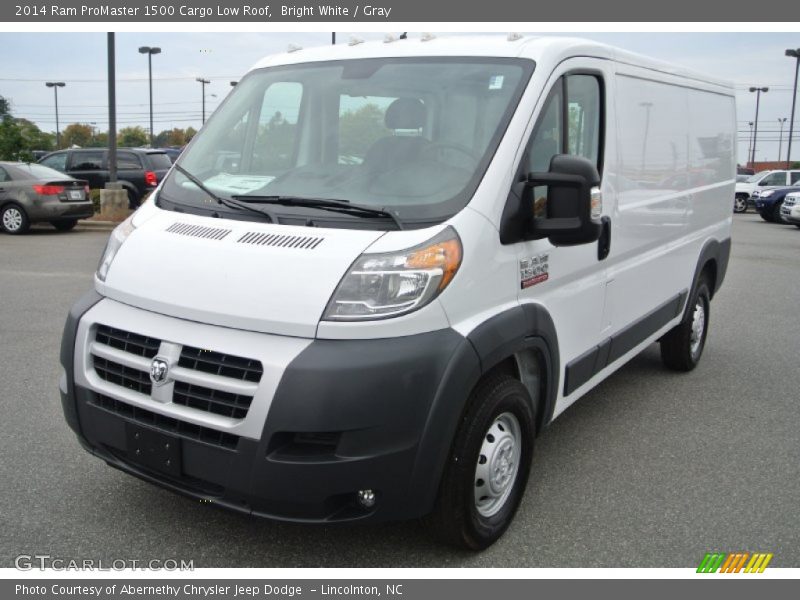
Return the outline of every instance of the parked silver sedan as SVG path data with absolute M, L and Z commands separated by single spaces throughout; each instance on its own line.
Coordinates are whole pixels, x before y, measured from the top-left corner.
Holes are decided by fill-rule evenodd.
M 21 234 L 28 230 L 32 222 L 48 222 L 61 231 L 71 230 L 79 219 L 92 216 L 94 211 L 87 182 L 69 177 L 51 168 L 36 164 L 13 162 L 0 162 L 0 228 L 9 234 Z

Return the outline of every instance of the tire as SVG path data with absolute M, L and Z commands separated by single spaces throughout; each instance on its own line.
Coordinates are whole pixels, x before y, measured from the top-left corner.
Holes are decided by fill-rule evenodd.
M 535 432 L 535 415 L 527 389 L 518 381 L 507 374 L 491 375 L 479 384 L 470 396 L 468 407 L 460 422 L 442 479 L 434 511 L 424 519 L 425 527 L 440 541 L 468 550 L 482 550 L 497 541 L 509 526 L 523 497 L 530 469 Z M 492 469 L 499 469 L 494 482 L 487 481 Z
M 746 213 L 748 205 L 748 200 L 746 196 L 740 196 L 735 196 L 733 212 L 738 214 L 739 213 Z
M 783 202 L 782 200 L 775 203 L 772 209 L 772 221 L 779 224 L 784 224 L 785 222 L 781 214 L 781 209 Z
M 51 224 L 54 228 L 60 231 L 64 232 L 72 230 L 77 224 L 77 219 L 69 219 L 71 220 L 66 220 L 52 221 Z
M 798 228 L 800 228 L 800 224 L 796 224 L 795 222 L 795 226 Z
M 30 227 L 30 221 L 24 209 L 18 204 L 11 203 L 4 206 L 0 212 L 0 227 L 8 234 L 16 235 L 25 233 Z
M 128 201 L 128 208 L 131 210 L 136 210 L 139 206 L 139 197 L 135 192 L 131 190 L 126 188 L 126 190 Z
M 663 336 L 660 343 L 661 357 L 665 366 L 673 370 L 687 372 L 693 370 L 698 364 L 705 346 L 709 324 L 710 310 L 710 292 L 707 280 L 703 277 L 699 282 L 688 306 L 691 307 L 683 321 Z
M 773 222 L 772 213 L 770 212 L 759 212 L 759 214 L 763 220 L 767 221 L 768 222 Z

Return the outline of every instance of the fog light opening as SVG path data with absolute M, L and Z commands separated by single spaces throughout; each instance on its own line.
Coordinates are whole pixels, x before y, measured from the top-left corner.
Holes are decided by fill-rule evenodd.
M 370 509 L 374 507 L 376 503 L 376 497 L 374 491 L 370 489 L 365 489 L 357 491 L 357 498 L 358 502 L 361 507 L 366 509 Z

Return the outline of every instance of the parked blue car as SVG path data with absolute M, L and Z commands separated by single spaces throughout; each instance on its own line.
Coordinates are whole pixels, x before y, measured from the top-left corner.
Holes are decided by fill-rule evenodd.
M 786 222 L 781 215 L 781 208 L 784 198 L 788 193 L 800 191 L 800 180 L 798 182 L 788 187 L 781 187 L 769 188 L 755 191 L 752 196 L 756 210 L 764 220 L 777 223 L 784 223 Z

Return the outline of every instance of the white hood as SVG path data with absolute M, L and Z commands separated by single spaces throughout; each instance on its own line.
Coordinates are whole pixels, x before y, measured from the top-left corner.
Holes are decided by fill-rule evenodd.
M 346 271 L 358 256 L 385 232 L 301 227 L 209 218 L 151 209 L 151 215 L 132 232 L 115 257 L 104 284 L 97 279 L 98 291 L 108 297 L 133 306 L 185 319 L 254 331 L 310 338 L 315 336 L 318 323 L 330 298 Z

